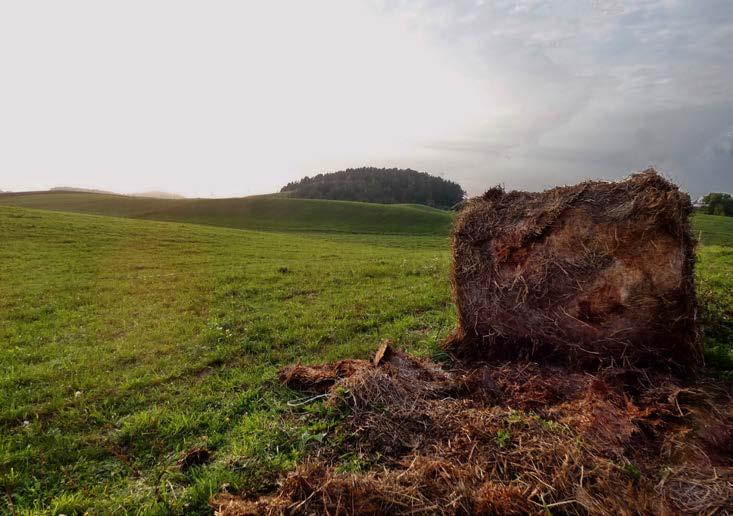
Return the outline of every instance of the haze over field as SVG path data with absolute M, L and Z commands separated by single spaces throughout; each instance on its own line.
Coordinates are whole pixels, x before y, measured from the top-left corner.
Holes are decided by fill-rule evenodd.
M 458 2 L 334 1 L 316 2 L 207 3 L 195 2 L 5 2 L 0 7 L 0 143 L 0 187 L 4 190 L 40 190 L 63 184 L 127 193 L 155 190 L 194 196 L 233 196 L 272 192 L 305 175 L 365 165 L 412 168 L 446 176 L 474 194 L 493 184 L 534 189 L 587 177 L 615 178 L 653 164 L 695 195 L 733 189 L 733 5 L 729 0 L 691 2 L 684 0 L 570 0 L 560 3 L 535 0 Z

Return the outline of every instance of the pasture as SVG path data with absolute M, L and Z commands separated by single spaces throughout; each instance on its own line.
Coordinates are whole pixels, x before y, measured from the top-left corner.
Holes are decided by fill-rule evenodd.
M 24 194 L 0 194 L 0 205 L 4 205 L 51 210 L 134 218 L 210 225 L 242 229 L 281 231 L 303 231 L 396 234 L 446 234 L 449 230 L 452 219 L 450 212 L 419 205 L 388 205 L 341 201 L 302 199 L 292 199 L 279 194 L 223 199 L 157 199 L 105 194 L 67 192 L 35 192 Z
M 201 201 L 112 199 L 94 194 L 0 196 L 0 222 L 0 497 L 0 510 L 12 513 L 208 513 L 208 497 L 222 489 L 263 491 L 272 486 L 280 472 L 291 469 L 311 443 L 321 441 L 329 428 L 329 417 L 303 418 L 286 404 L 299 395 L 280 386 L 274 376 L 281 365 L 368 356 L 381 339 L 391 338 L 398 348 L 441 359 L 439 343 L 455 324 L 448 279 L 450 213 L 421 207 L 372 205 L 262 197 L 258 206 L 243 209 L 241 200 L 225 200 L 218 208 Z M 715 308 L 711 360 L 721 369 L 731 368 L 730 316 L 733 303 L 733 223 L 723 217 L 695 216 L 695 226 L 701 237 L 698 274 L 705 301 Z M 197 449 L 211 453 L 197 464 L 180 464 L 183 453 Z M 353 457 L 343 457 L 344 468 L 352 467 Z

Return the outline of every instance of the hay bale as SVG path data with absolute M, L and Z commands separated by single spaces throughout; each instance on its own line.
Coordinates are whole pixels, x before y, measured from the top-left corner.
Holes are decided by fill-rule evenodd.
M 696 326 L 696 304 L 694 278 L 694 245 L 689 220 L 692 210 L 689 196 L 651 168 L 619 182 L 590 181 L 537 193 L 508 192 L 497 186 L 467 203 L 454 224 L 452 286 L 460 324 L 445 345 L 454 353 L 502 358 L 531 357 L 557 357 L 582 366 L 613 363 L 638 366 L 664 364 L 688 368 L 701 364 L 702 354 Z

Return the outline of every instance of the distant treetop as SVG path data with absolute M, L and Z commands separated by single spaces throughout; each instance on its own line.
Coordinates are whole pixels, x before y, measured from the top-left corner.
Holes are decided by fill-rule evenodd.
M 466 193 L 457 183 L 410 169 L 392 169 L 365 167 L 312 176 L 289 183 L 281 189 L 281 192 L 291 192 L 293 197 L 316 199 L 344 200 L 392 204 L 412 203 L 448 209 L 462 201 Z
M 733 197 L 730 193 L 715 192 L 711 192 L 698 201 L 697 205 L 701 210 L 702 212 L 715 215 L 733 216 Z

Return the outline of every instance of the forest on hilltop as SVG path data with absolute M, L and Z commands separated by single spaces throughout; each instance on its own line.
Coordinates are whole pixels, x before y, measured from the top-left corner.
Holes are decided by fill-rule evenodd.
M 301 198 L 357 201 L 388 204 L 403 203 L 421 204 L 446 209 L 450 208 L 464 199 L 466 193 L 459 184 L 445 179 L 409 169 L 383 168 L 365 167 L 306 177 L 298 181 L 289 183 L 281 189 L 281 192 L 290 192 L 292 196 Z

